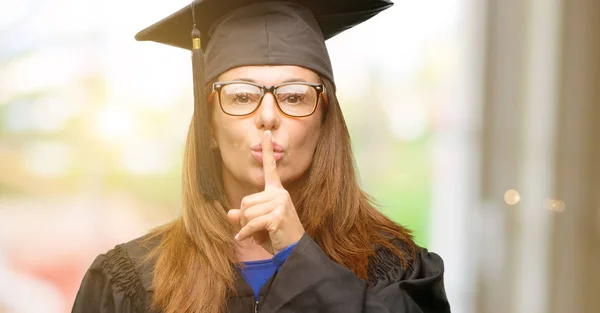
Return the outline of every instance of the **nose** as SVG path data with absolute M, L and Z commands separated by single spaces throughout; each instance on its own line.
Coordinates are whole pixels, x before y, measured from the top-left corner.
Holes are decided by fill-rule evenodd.
M 256 115 L 256 125 L 258 129 L 265 130 L 278 129 L 282 117 L 273 94 L 269 92 L 264 95 L 261 103 L 259 105 L 258 111 Z

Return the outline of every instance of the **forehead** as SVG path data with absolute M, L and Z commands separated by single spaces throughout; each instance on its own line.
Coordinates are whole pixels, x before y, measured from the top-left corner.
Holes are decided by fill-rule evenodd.
M 268 86 L 279 84 L 279 83 L 291 81 L 320 82 L 319 76 L 313 71 L 300 66 L 282 65 L 262 65 L 260 66 L 244 66 L 231 69 L 221 74 L 218 79 L 220 81 L 241 80 L 249 80 Z

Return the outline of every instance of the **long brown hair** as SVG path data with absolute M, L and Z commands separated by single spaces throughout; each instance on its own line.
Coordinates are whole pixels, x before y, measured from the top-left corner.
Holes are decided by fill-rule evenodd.
M 153 232 L 151 237 L 162 237 L 160 244 L 152 251 L 151 256 L 156 258 L 153 281 L 154 292 L 152 302 L 153 308 L 162 310 L 166 313 L 184 312 L 195 313 L 223 313 L 228 293 L 234 290 L 236 256 L 233 229 L 226 216 L 227 207 L 220 175 L 220 156 L 209 147 L 209 132 L 212 105 L 208 104 L 206 109 L 196 110 L 189 131 L 185 151 L 183 171 L 183 205 L 181 217 Z M 331 82 L 322 78 L 327 91 L 328 104 L 322 105 L 324 112 L 321 132 L 311 165 L 304 177 L 295 206 L 306 231 L 322 248 L 331 259 L 349 269 L 359 277 L 368 280 L 369 260 L 374 254 L 374 247 L 384 247 L 391 250 L 405 265 L 416 250 L 410 232 L 387 218 L 377 210 L 368 196 L 360 187 L 357 180 L 349 133 Z M 401 241 L 403 249 L 391 242 L 391 237 Z

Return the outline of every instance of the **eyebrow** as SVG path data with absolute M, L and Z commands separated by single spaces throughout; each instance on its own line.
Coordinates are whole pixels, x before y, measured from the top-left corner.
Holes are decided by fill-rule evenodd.
M 298 82 L 309 82 L 306 80 L 301 78 L 293 77 L 287 79 L 280 83 Z M 234 81 L 245 81 L 247 82 L 258 83 L 254 80 L 249 78 L 242 77 L 238 78 L 232 79 Z

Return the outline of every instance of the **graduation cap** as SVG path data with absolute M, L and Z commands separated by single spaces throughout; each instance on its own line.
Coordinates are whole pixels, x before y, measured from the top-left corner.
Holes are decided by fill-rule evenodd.
M 228 69 L 246 65 L 296 65 L 308 68 L 324 76 L 333 82 L 333 74 L 330 61 L 324 41 L 371 18 L 392 5 L 390 0 L 290 0 L 286 1 L 260 0 L 195 0 L 189 5 L 141 31 L 134 37 L 139 41 L 152 41 L 204 53 L 205 73 L 205 81 L 210 81 Z

